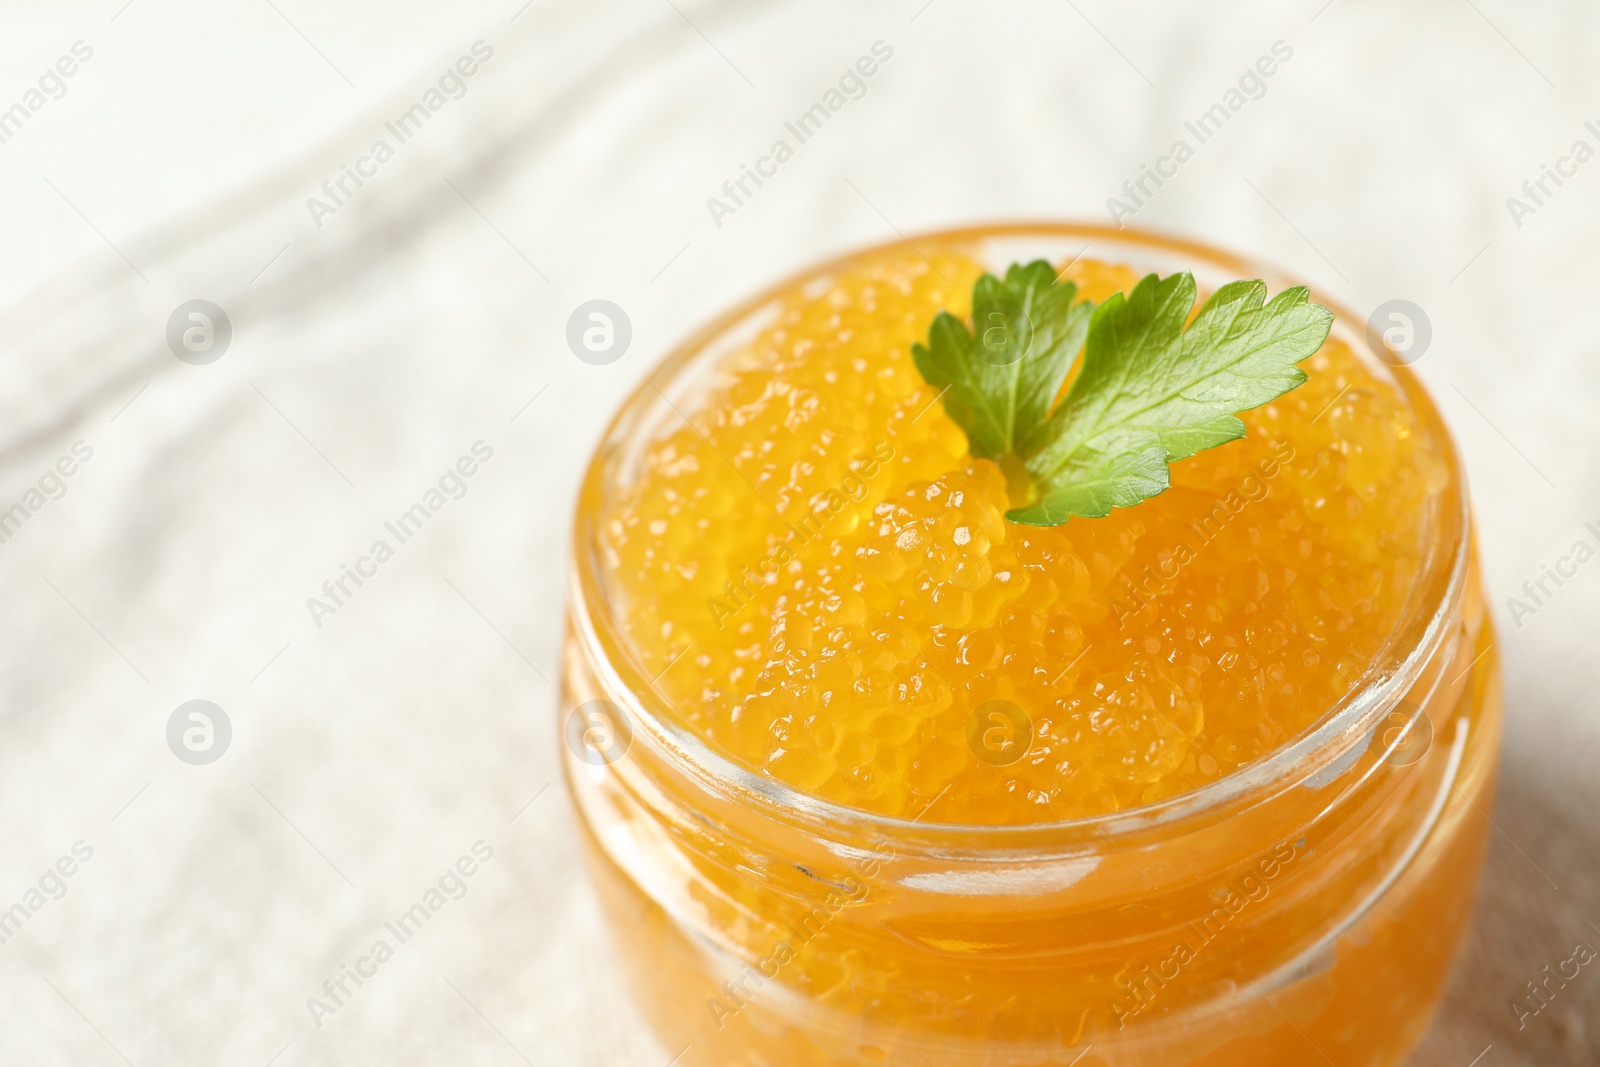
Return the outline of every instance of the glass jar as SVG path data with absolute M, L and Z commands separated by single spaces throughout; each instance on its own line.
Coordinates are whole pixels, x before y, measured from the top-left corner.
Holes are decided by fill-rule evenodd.
M 735 765 L 678 724 L 624 638 L 599 556 L 598 523 L 610 494 L 634 478 L 643 446 L 693 408 L 722 360 L 773 318 L 780 294 L 830 275 L 846 261 L 821 265 L 726 314 L 675 350 L 623 407 L 593 457 L 577 503 L 562 708 L 565 768 L 598 887 L 641 1006 L 675 1064 L 740 1065 L 1306 1065 L 1361 1067 L 1398 1063 L 1425 1029 L 1466 921 L 1485 846 L 1501 727 L 1497 660 L 1472 545 L 1470 511 L 1458 459 L 1434 405 L 1394 353 L 1372 351 L 1360 320 L 1336 305 L 1334 332 L 1409 398 L 1422 431 L 1436 436 L 1449 471 L 1427 514 L 1428 548 L 1409 603 L 1373 665 L 1307 733 L 1233 774 L 1159 803 L 1092 818 L 1046 824 L 974 827 L 881 817 L 827 803 Z M 1064 225 L 1017 225 L 939 234 L 995 269 L 1017 260 L 1067 261 L 1083 251 L 1148 272 L 1192 271 L 1203 291 L 1238 277 L 1263 277 L 1273 291 L 1293 283 L 1269 269 L 1201 245 L 1127 231 Z

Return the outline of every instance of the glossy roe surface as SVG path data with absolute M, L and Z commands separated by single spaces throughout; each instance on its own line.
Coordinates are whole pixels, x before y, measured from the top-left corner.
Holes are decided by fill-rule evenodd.
M 806 792 L 874 813 L 952 823 L 1003 824 L 1055 821 L 1116 811 L 1180 793 L 1232 772 L 1294 738 L 1360 680 L 1405 606 L 1428 535 L 1425 503 L 1449 475 L 1398 389 L 1333 339 L 1305 363 L 1308 383 L 1244 417 L 1247 437 L 1174 464 L 1172 488 L 1136 507 L 1047 529 L 1006 523 L 1007 480 L 992 462 L 975 459 L 909 356 L 938 309 L 964 315 L 979 265 L 958 248 L 882 253 L 785 299 L 776 320 L 732 357 L 712 391 L 648 449 L 641 473 L 601 517 L 604 566 L 627 636 L 683 722 L 738 762 Z M 1095 301 L 1138 280 L 1131 269 L 1081 260 L 1066 271 Z

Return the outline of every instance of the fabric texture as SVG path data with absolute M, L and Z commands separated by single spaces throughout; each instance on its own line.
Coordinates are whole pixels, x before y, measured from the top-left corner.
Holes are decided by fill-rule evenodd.
M 1448 997 L 1413 1063 L 1433 1067 L 1600 1063 L 1600 978 L 1587 967 L 1521 1028 L 1510 1004 L 1582 942 L 1600 948 L 1600 731 L 1594 712 L 1600 565 L 1584 564 L 1534 603 L 1523 589 L 1600 528 L 1594 268 L 1600 170 L 1575 144 L 1600 149 L 1592 7 L 1427 0 L 1400 8 L 1365 0 L 1228 6 L 1079 4 L 622 2 L 470 4 L 447 16 L 414 7 L 185 13 L 141 0 L 80 30 L 40 3 L 3 15 L 29 45 L 8 45 L 17 99 L 81 37 L 97 52 L 0 150 L 8 250 L 0 309 L 0 511 L 21 503 L 27 519 L 1 545 L 0 910 L 22 901 L 30 916 L 0 948 L 0 1063 L 667 1064 L 626 999 L 559 783 L 555 716 L 570 511 L 584 459 L 616 406 L 675 341 L 734 301 L 824 256 L 930 229 L 997 219 L 1110 219 L 1192 236 L 1275 261 L 1364 312 L 1399 297 L 1425 309 L 1433 339 L 1417 365 L 1453 426 L 1473 482 L 1483 563 L 1498 614 L 1507 700 L 1505 754 L 1488 871 Z M 845 102 L 732 211 L 708 206 L 801 115 L 836 89 Z M 624 308 L 633 334 L 621 360 L 593 366 L 567 348 L 568 316 L 591 298 Z M 176 358 L 168 321 L 193 299 L 222 308 L 232 336 L 212 363 Z M 221 707 L 232 733 L 215 763 L 179 759 L 191 720 L 175 713 L 194 699 Z M 445 902 L 363 978 L 344 978 L 430 892 Z M 197 183 L 174 157 L 187 136 L 236 146 Z M 1194 151 L 1139 203 L 1125 188 L 1183 138 Z M 893 53 L 868 77 L 840 81 L 880 41 Z M 1222 106 L 1203 143 L 1187 127 Z

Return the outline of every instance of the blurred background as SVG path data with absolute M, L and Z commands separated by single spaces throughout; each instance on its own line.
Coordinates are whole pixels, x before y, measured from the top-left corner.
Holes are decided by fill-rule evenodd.
M 1600 1063 L 1600 974 L 1588 967 L 1522 1028 L 1511 1002 L 1582 943 L 1600 948 L 1600 656 L 1600 565 L 1582 567 L 1528 612 L 1508 603 L 1580 539 L 1599 539 L 1600 251 L 1600 8 L 1487 0 L 1311 0 L 1213 5 L 896 0 L 882 3 L 490 0 L 370 3 L 11 0 L 0 21 L 0 908 L 26 905 L 0 944 L 0 1064 L 668 1064 L 631 1009 L 582 869 L 557 768 L 554 711 L 570 508 L 584 459 L 614 408 L 662 353 L 700 321 L 819 258 L 935 228 L 1008 219 L 1121 220 L 1272 260 L 1364 314 L 1405 299 L 1429 324 L 1416 366 L 1452 423 L 1470 472 L 1506 671 L 1509 731 L 1492 847 L 1473 929 L 1440 1016 L 1413 1062 L 1430 1067 Z M 327 1017 L 306 1007 L 452 867 L 442 910 Z M 568 320 L 590 300 L 610 301 L 628 323 L 601 361 L 568 345 Z M 433 490 L 446 502 L 382 562 L 360 562 L 391 523 Z M 758 186 L 727 192 L 781 137 L 797 148 Z M 802 145 L 784 128 L 832 91 L 843 101 Z M 1194 151 L 1162 185 L 1128 189 L 1182 138 Z M 879 60 L 871 77 L 840 81 L 866 55 Z

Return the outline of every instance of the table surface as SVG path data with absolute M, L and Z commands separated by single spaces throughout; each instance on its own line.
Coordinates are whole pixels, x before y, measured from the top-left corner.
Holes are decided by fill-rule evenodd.
M 1511 1001 L 1578 942 L 1600 945 L 1599 658 L 1592 653 L 1600 568 L 1582 567 L 1531 613 L 1507 603 L 1600 520 L 1596 266 L 1600 77 L 1591 58 L 1600 9 L 1494 1 L 1239 3 L 1222 15 L 1180 4 L 751 3 L 638 0 L 358 4 L 17 1 L 0 18 L 0 107 L 27 111 L 0 147 L 0 511 L 22 502 L 27 523 L 1 545 L 0 906 L 41 904 L 0 950 L 0 1064 L 666 1064 L 623 993 L 557 778 L 554 712 L 569 513 L 582 461 L 615 406 L 675 339 L 734 300 L 824 255 L 942 226 L 1011 218 L 1108 220 L 1108 201 L 1278 46 L 1289 53 L 1133 219 L 1273 260 L 1364 312 L 1399 297 L 1425 308 L 1434 339 L 1418 365 L 1467 457 L 1505 666 L 1508 733 L 1492 845 L 1473 928 L 1438 1020 L 1413 1060 L 1427 1067 L 1600 1062 L 1600 979 L 1586 970 L 1519 1030 Z M 333 1014 L 314 1018 L 306 1003 L 473 847 L 490 854 L 451 902 Z M 715 217 L 705 204 L 880 40 L 893 54 L 829 122 L 732 214 Z M 458 494 L 330 613 L 306 607 L 477 442 L 493 452 Z M 625 308 L 634 332 L 624 358 L 603 367 L 578 361 L 563 341 L 571 310 L 598 297 Z M 199 298 L 222 307 L 233 331 L 222 357 L 200 366 L 175 359 L 165 335 L 175 308 Z M 221 759 L 201 766 L 177 759 L 166 732 L 177 707 L 197 698 L 222 708 L 232 732 Z

